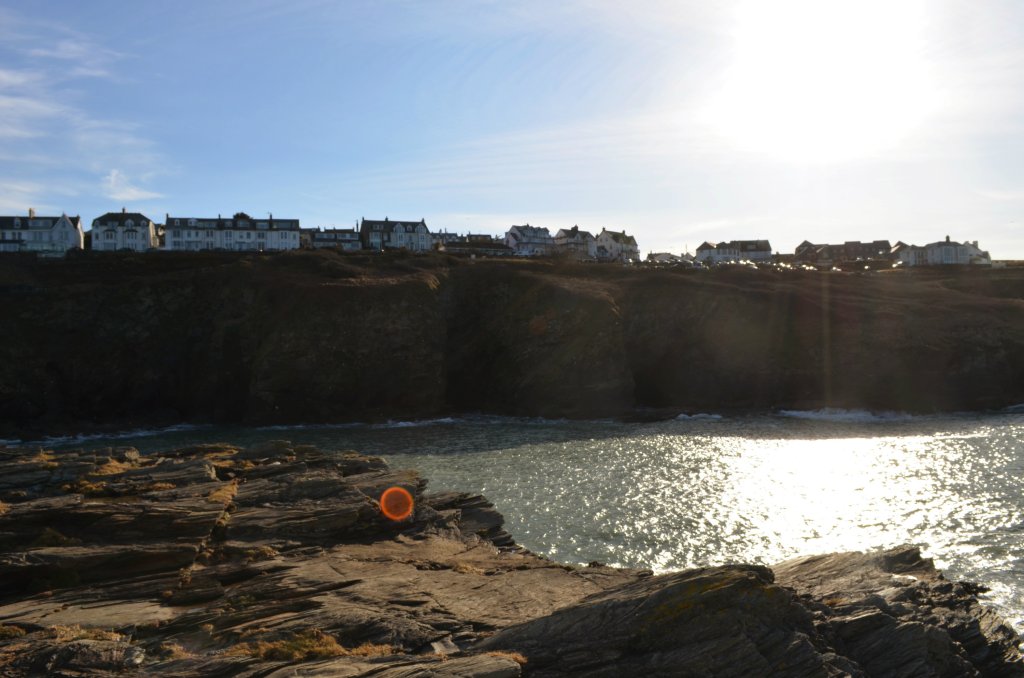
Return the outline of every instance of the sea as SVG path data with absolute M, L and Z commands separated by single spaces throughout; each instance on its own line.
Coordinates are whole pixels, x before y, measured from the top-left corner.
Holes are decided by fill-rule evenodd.
M 65 437 L 32 442 L 52 449 L 133 446 L 145 453 L 201 442 L 227 442 L 245 446 L 270 438 L 382 456 L 395 468 L 414 468 L 430 481 L 429 488 L 482 493 L 505 515 L 507 530 L 526 548 L 560 562 L 649 568 L 658 573 L 705 565 L 743 562 L 769 565 L 794 557 L 831 552 L 875 550 L 909 543 L 920 547 L 950 579 L 976 581 L 989 589 L 981 599 L 998 610 L 1020 633 L 1024 631 L 1024 405 L 997 412 L 918 416 L 845 410 L 783 411 L 761 414 L 692 414 L 655 422 L 573 421 L 479 416 L 389 423 L 245 428 L 186 426 L 102 436 Z

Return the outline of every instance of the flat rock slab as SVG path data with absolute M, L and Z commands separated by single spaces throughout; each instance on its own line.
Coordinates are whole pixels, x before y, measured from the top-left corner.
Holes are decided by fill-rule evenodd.
M 325 676 L 458 677 L 683 675 L 688 676 L 1024 676 L 1015 633 L 975 599 L 976 587 L 947 581 L 912 547 L 878 554 L 838 554 L 795 560 L 770 568 L 743 565 L 696 569 L 654 577 L 647 571 L 560 565 L 523 550 L 503 528 L 503 517 L 483 496 L 460 493 L 425 493 L 426 482 L 412 471 L 391 471 L 381 459 L 271 441 L 244 450 L 223 444 L 202 445 L 145 456 L 125 447 L 98 453 L 0 450 L 0 465 L 10 473 L 0 489 L 0 675 Z M 384 488 L 402 486 L 414 496 L 415 513 L 400 523 L 384 518 L 377 503 Z

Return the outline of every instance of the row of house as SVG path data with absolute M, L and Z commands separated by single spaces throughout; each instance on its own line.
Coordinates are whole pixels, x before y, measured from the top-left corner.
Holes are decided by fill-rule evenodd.
M 604 230 L 596 237 L 576 227 L 560 230 L 553 237 L 547 228 L 525 225 L 511 227 L 503 238 L 479 234 L 458 235 L 446 232 L 431 233 L 425 221 L 402 221 L 361 219 L 358 228 L 327 228 L 301 229 L 299 219 L 279 219 L 268 213 L 267 218 L 254 218 L 241 211 L 229 217 L 193 217 L 165 215 L 164 224 L 158 224 L 146 216 L 123 208 L 120 212 L 109 212 L 93 220 L 88 247 L 97 251 L 146 251 L 156 249 L 171 251 L 278 251 L 305 248 L 334 248 L 346 251 L 373 250 L 403 250 L 422 252 L 437 249 L 451 253 L 485 256 L 546 256 L 561 255 L 581 260 L 634 262 L 640 260 L 636 239 L 623 232 Z M 0 217 L 0 252 L 33 252 L 46 255 L 61 255 L 72 249 L 85 249 L 87 240 L 79 216 L 42 217 L 29 210 L 28 216 Z
M 805 240 L 796 247 L 793 255 L 773 254 L 769 240 L 734 240 L 718 243 L 703 242 L 697 249 L 692 261 L 709 266 L 725 263 L 745 261 L 756 263 L 779 260 L 822 268 L 827 268 L 855 263 L 905 266 L 940 265 L 991 265 L 992 261 L 988 252 L 980 249 L 977 241 L 957 242 L 946 236 L 945 240 L 921 246 L 909 245 L 901 241 L 892 246 L 888 240 L 877 240 L 869 242 L 849 241 L 839 244 L 815 244 Z M 673 255 L 662 253 L 649 255 L 648 260 L 658 263 L 674 262 Z
M 157 224 L 141 213 L 124 210 L 109 212 L 93 220 L 89 248 L 99 251 L 146 251 L 154 249 L 173 251 L 278 251 L 305 248 L 335 248 L 346 251 L 373 250 L 443 251 L 454 254 L 485 256 L 559 256 L 582 261 L 639 262 L 639 249 L 635 238 L 622 231 L 603 230 L 596 236 L 577 227 L 559 229 L 553 237 L 548 229 L 527 224 L 511 226 L 503 238 L 480 234 L 431 233 L 424 221 L 361 220 L 357 229 L 302 229 L 298 219 L 254 218 L 241 211 L 229 218 L 165 216 L 165 224 Z M 773 255 L 769 240 L 733 240 L 716 243 L 703 242 L 691 260 L 707 266 L 740 261 L 767 262 L 783 257 L 796 263 L 824 268 L 855 262 L 890 262 L 905 266 L 938 265 L 992 265 L 989 253 L 980 249 L 977 241 L 955 242 L 947 236 L 945 240 L 919 246 L 879 239 L 871 242 L 847 241 L 841 244 L 815 244 L 804 240 L 791 256 Z M 72 249 L 84 249 L 86 240 L 80 216 L 38 216 L 32 208 L 26 216 L 0 216 L 0 252 L 30 252 L 57 257 Z M 647 257 L 650 261 L 675 262 L 674 255 L 664 253 Z

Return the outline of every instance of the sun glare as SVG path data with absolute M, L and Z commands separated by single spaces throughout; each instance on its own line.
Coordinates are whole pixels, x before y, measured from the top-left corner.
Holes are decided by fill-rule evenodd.
M 835 162 L 865 157 L 893 148 L 908 136 L 937 105 L 937 92 L 925 50 L 926 8 L 924 1 L 831 0 L 785 0 L 778 2 L 744 2 L 737 8 L 734 59 L 706 112 L 707 121 L 738 148 L 796 162 Z

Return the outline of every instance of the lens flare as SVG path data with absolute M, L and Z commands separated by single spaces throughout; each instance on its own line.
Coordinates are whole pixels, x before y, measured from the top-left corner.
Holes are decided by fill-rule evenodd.
M 414 507 L 414 501 L 412 496 L 409 491 L 401 487 L 393 486 L 385 490 L 382 494 L 379 502 L 382 513 L 389 519 L 395 521 L 401 521 L 407 519 L 412 515 Z

